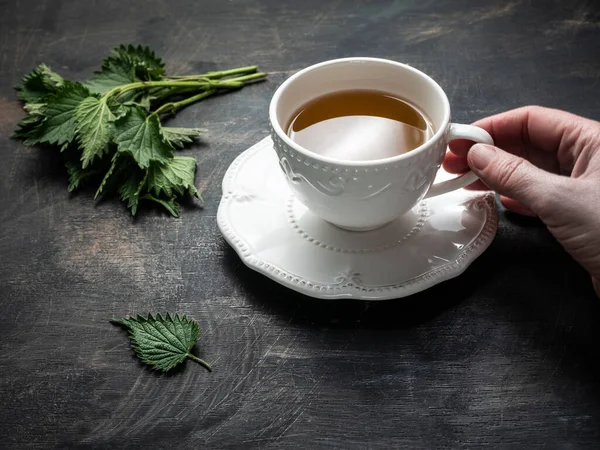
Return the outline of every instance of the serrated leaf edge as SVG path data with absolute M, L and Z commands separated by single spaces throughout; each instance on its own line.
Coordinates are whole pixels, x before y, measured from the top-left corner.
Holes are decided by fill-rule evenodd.
M 128 332 L 128 336 L 130 340 L 130 344 L 139 359 L 149 366 L 154 370 L 159 370 L 166 372 L 179 365 L 188 358 L 193 360 L 204 366 L 207 370 L 212 371 L 211 367 L 208 363 L 189 352 L 196 343 L 199 335 L 199 328 L 198 324 L 194 319 L 188 318 L 185 314 L 180 317 L 177 312 L 172 318 L 167 311 L 164 320 L 159 312 L 154 318 L 150 312 L 146 318 L 138 314 L 135 318 L 127 317 L 120 319 L 110 319 L 109 322 L 113 324 L 125 327 Z M 184 358 L 172 365 L 165 368 L 158 367 L 153 361 L 149 360 L 143 356 L 135 338 L 133 328 L 129 323 L 133 321 L 142 324 L 142 323 L 163 322 L 167 321 L 174 322 L 176 321 L 185 324 L 192 324 L 193 328 L 191 344 L 187 349 Z M 168 330 L 181 343 L 184 348 L 185 346 L 179 337 L 175 335 L 169 330 Z

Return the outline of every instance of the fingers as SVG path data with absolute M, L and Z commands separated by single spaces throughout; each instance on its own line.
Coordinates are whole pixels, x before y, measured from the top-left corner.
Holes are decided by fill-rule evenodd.
M 489 132 L 493 138 L 496 146 L 508 150 L 516 150 L 517 155 L 519 149 L 531 145 L 545 151 L 556 152 L 561 145 L 572 144 L 582 126 L 591 122 L 590 120 L 564 111 L 536 106 L 527 106 L 485 118 L 473 123 Z M 465 140 L 456 140 L 450 143 L 450 150 L 457 155 L 465 156 L 473 142 Z
M 521 203 L 513 199 L 509 198 L 505 196 L 501 196 L 500 199 L 501 202 L 505 208 L 515 213 L 531 217 L 536 217 L 537 215 L 528 208 Z
M 448 152 L 445 156 L 443 163 L 443 167 L 447 172 L 452 173 L 461 174 L 470 169 L 466 157 L 458 156 L 452 153 Z M 501 196 L 500 200 L 504 207 L 511 211 L 522 215 L 534 217 L 537 215 L 521 203 L 515 200 L 505 196 Z M 483 181 L 479 180 L 474 183 L 465 187 L 465 189 L 472 190 L 491 190 Z
M 470 150 L 467 157 L 470 167 L 486 185 L 500 194 L 514 200 L 509 202 L 509 206 L 518 207 L 514 202 L 520 203 L 524 208 L 536 214 L 550 202 L 555 200 L 561 176 L 551 174 L 534 166 L 527 161 L 493 146 L 482 144 L 476 144 Z
M 454 155 L 462 157 L 466 156 L 468 151 L 474 143 L 474 142 L 468 140 L 462 139 L 457 139 L 449 142 L 449 148 Z M 479 122 L 474 122 L 473 125 L 482 126 L 477 124 Z
M 443 161 L 442 166 L 448 173 L 455 174 L 462 174 L 470 170 L 469 166 L 465 157 L 460 157 L 449 152 L 447 152 Z M 465 189 L 472 190 L 490 190 L 490 188 L 483 183 L 483 182 L 479 180 L 467 186 L 466 185 Z
M 445 170 L 450 173 L 463 173 L 470 169 L 469 168 L 466 157 L 464 156 L 459 156 L 451 152 L 446 152 L 442 165 Z

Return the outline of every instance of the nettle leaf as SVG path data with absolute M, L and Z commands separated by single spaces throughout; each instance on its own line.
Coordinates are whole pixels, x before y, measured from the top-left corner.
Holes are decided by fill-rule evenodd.
M 72 192 L 80 188 L 84 183 L 87 179 L 94 175 L 94 172 L 90 170 L 84 170 L 79 163 L 71 161 L 67 161 L 65 164 L 69 178 L 68 192 Z
M 46 97 L 47 101 L 46 105 L 42 109 L 42 113 L 45 118 L 36 131 L 36 136 L 30 137 L 28 145 L 40 143 L 44 143 L 61 145 L 72 142 L 75 138 L 76 126 L 77 124 L 75 114 L 78 105 L 86 98 L 90 95 L 89 91 L 79 83 L 65 80 L 63 85 L 59 88 L 55 94 L 51 94 Z
M 46 103 L 28 103 L 23 106 L 23 107 L 26 112 L 30 115 L 32 115 L 43 116 L 44 112 L 44 108 L 46 105 Z
M 131 45 L 127 46 L 122 45 L 113 50 L 113 54 L 103 60 L 102 68 L 88 81 L 85 84 L 92 92 L 102 94 L 115 87 L 134 82 L 154 80 L 161 80 L 165 73 L 164 68 L 164 63 L 147 47 L 135 47 Z M 124 101 L 134 99 L 142 94 L 133 92 L 128 92 L 119 97 Z
M 205 132 L 205 130 L 198 128 L 189 128 L 167 127 L 162 127 L 161 130 L 164 138 L 168 142 L 175 148 L 183 148 L 187 143 L 191 143 Z
M 23 106 L 28 115 L 18 122 L 16 129 L 11 137 L 13 139 L 21 141 L 26 145 L 35 145 L 39 140 L 41 133 L 41 126 L 45 119 L 44 113 L 45 103 L 28 103 Z
M 45 64 L 41 64 L 37 67 L 43 76 L 42 81 L 48 86 L 56 88 L 61 87 L 64 83 L 64 78 L 57 73 L 52 70 Z
M 139 167 L 135 166 L 132 170 L 128 177 L 119 189 L 119 193 L 121 200 L 126 201 L 128 209 L 130 209 L 132 216 L 136 215 L 141 192 L 146 184 L 147 178 L 147 170 L 140 169 Z
M 16 129 L 11 137 L 13 139 L 21 141 L 27 146 L 34 145 L 39 141 L 39 131 L 43 122 L 46 119 L 42 116 L 36 115 L 28 115 L 19 122 Z
M 169 162 L 172 158 L 172 148 L 164 139 L 160 131 L 160 122 L 157 116 L 152 114 L 147 116 L 143 108 L 137 106 L 133 107 L 129 107 L 125 116 L 115 122 L 116 130 L 116 136 L 114 140 L 118 147 L 118 152 L 127 152 L 131 154 L 141 168 L 147 168 L 152 161 L 163 163 Z
M 107 185 L 111 177 L 114 173 L 117 168 L 117 164 L 119 157 L 123 155 L 115 152 L 111 161 L 111 164 L 108 170 L 105 174 L 95 194 L 94 199 L 96 199 L 101 196 Z
M 40 64 L 37 68 L 23 78 L 22 83 L 16 87 L 18 98 L 23 101 L 29 103 L 33 103 L 40 102 L 47 94 L 55 93 L 57 89 L 63 85 L 64 79 L 58 74 L 52 71 L 49 67 L 44 64 Z
M 194 179 L 196 167 L 196 159 L 188 157 L 176 156 L 167 164 L 151 163 L 148 172 L 148 176 L 146 182 L 146 187 L 147 193 L 141 198 L 149 200 L 161 205 L 171 214 L 176 217 L 179 217 L 179 205 L 176 200 L 177 198 L 188 194 L 193 196 L 202 200 L 194 184 Z
M 94 96 L 90 96 L 83 100 L 76 109 L 77 131 L 82 150 L 82 167 L 84 168 L 93 161 L 95 157 L 102 157 L 103 154 L 108 152 L 108 145 L 115 133 L 115 129 L 114 122 L 125 114 L 126 110 L 117 102 L 111 98 L 107 99 L 100 99 Z
M 177 202 L 176 202 L 174 198 L 164 199 L 158 198 L 153 196 L 152 194 L 147 193 L 140 198 L 152 201 L 164 207 L 171 215 L 175 217 L 179 217 L 179 206 Z
M 210 371 L 210 365 L 197 357 L 190 352 L 198 337 L 199 329 L 197 322 L 184 315 L 180 317 L 177 313 L 172 317 L 167 313 L 164 318 L 158 313 L 155 318 L 149 313 L 147 319 L 139 315 L 135 318 L 127 318 L 115 320 L 111 320 L 112 323 L 120 325 L 127 329 L 133 350 L 142 361 L 156 369 L 166 372 L 189 358 L 201 364 Z
M 113 88 L 134 82 L 141 81 L 135 75 L 135 70 L 133 66 L 126 64 L 120 64 L 110 63 L 108 66 L 104 67 L 89 80 L 83 83 L 92 93 L 103 94 Z M 133 98 L 133 93 L 127 93 L 121 97 L 124 100 Z
M 116 148 L 113 144 L 109 146 L 112 155 L 109 166 L 104 166 L 99 175 L 103 175 L 95 194 L 94 199 L 102 198 L 106 195 L 111 194 L 119 194 L 124 185 L 131 179 L 133 184 L 134 182 L 137 187 L 145 174 L 145 170 L 139 168 L 131 155 L 117 152 Z
M 198 192 L 194 185 L 194 180 L 196 168 L 196 161 L 193 157 L 176 156 L 166 164 L 152 163 L 148 171 L 148 184 L 147 188 L 148 192 L 153 193 L 157 196 L 163 193 L 170 198 L 177 195 L 181 196 L 188 194 L 199 198 Z
M 136 48 L 131 44 L 127 46 L 121 45 L 113 50 L 114 56 L 109 57 L 104 61 L 128 61 L 135 69 L 136 76 L 144 80 L 160 80 L 165 74 L 165 65 L 160 58 L 156 56 L 154 52 L 147 47 L 143 47 L 139 44 Z
M 146 111 L 150 111 L 152 101 L 156 99 L 157 98 L 151 95 L 142 95 L 138 100 L 138 105 L 145 109 Z

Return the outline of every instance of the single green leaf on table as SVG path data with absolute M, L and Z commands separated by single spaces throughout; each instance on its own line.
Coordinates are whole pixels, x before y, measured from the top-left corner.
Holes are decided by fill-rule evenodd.
M 59 75 L 51 70 L 47 65 L 41 64 L 29 74 L 24 77 L 21 84 L 16 87 L 18 98 L 23 101 L 29 103 L 33 103 L 38 102 L 47 95 L 56 92 L 56 89 L 64 84 L 64 79 Z
M 199 329 L 197 322 L 184 315 L 180 317 L 177 313 L 172 317 L 167 313 L 164 318 L 158 313 L 155 318 L 149 313 L 147 319 L 139 315 L 135 318 L 114 319 L 110 322 L 126 327 L 128 332 L 132 347 L 138 357 L 145 363 L 159 370 L 166 372 L 189 358 L 199 363 L 210 371 L 210 365 L 190 352 L 198 337 Z
M 41 110 L 41 114 L 44 118 L 43 122 L 34 130 L 37 135 L 30 137 L 28 145 L 42 143 L 62 145 L 73 141 L 75 137 L 76 129 L 77 124 L 75 114 L 77 107 L 82 101 L 90 95 L 89 91 L 79 83 L 69 81 L 65 80 L 63 85 L 54 94 L 50 94 L 46 97 L 47 101 L 45 106 Z
M 82 149 L 82 167 L 84 168 L 93 161 L 95 157 L 100 157 L 109 150 L 107 146 L 113 137 L 115 132 L 114 122 L 125 114 L 126 110 L 121 105 L 111 98 L 98 98 L 93 95 L 84 99 L 76 108 L 77 131 Z
M 131 154 L 141 168 L 147 168 L 151 161 L 166 163 L 172 158 L 172 148 L 164 139 L 160 131 L 160 122 L 157 116 L 153 114 L 147 116 L 145 111 L 139 106 L 129 107 L 125 116 L 116 121 L 116 136 L 114 140 L 118 147 L 118 152 L 126 152 Z
M 205 130 L 198 128 L 163 127 L 161 129 L 164 138 L 168 142 L 175 148 L 182 148 L 188 143 L 192 143 L 197 137 L 202 136 L 205 132 Z

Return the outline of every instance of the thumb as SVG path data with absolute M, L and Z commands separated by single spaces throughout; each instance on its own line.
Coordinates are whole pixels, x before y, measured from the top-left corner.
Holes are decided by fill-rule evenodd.
M 489 187 L 500 194 L 518 201 L 535 213 L 538 213 L 539 206 L 551 200 L 556 190 L 560 177 L 538 168 L 524 159 L 487 144 L 475 144 L 470 149 L 467 156 L 468 163 L 474 173 Z

